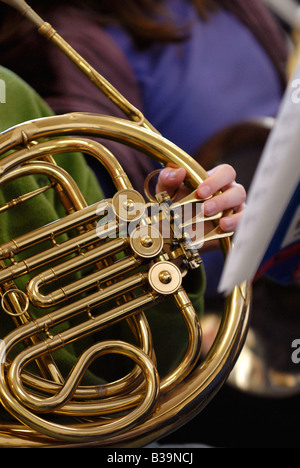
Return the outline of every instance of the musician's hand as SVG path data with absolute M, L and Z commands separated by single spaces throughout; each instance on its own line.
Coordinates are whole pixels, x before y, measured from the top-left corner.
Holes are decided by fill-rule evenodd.
M 206 216 L 211 216 L 220 212 L 232 211 L 234 212 L 224 216 L 220 221 L 221 228 L 226 232 L 235 231 L 240 220 L 245 206 L 246 196 L 246 192 L 243 186 L 236 183 L 236 171 L 229 165 L 223 164 L 208 172 L 208 178 L 197 188 L 197 193 L 200 199 L 205 199 L 220 191 L 223 193 L 215 196 L 211 199 L 204 202 L 204 212 Z M 187 172 L 181 168 L 173 168 L 167 167 L 161 171 L 156 188 L 157 192 L 166 191 L 171 195 L 178 189 L 178 195 L 180 199 L 187 194 L 187 188 L 183 183 Z

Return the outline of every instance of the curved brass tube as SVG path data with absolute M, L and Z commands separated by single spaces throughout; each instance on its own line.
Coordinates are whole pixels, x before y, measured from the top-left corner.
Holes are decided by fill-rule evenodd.
M 247 324 L 249 308 L 249 291 L 247 285 L 240 286 L 228 300 L 223 322 L 214 348 L 200 367 L 195 368 L 201 351 L 201 326 L 193 308 L 184 290 L 178 290 L 174 296 L 176 307 L 183 316 L 189 333 L 189 344 L 182 362 L 168 375 L 160 381 L 158 393 L 161 402 L 150 419 L 145 412 L 142 427 L 137 421 L 135 427 L 122 423 L 118 417 L 114 424 L 119 427 L 118 435 L 100 422 L 97 433 L 95 422 L 90 424 L 89 430 L 76 430 L 71 426 L 63 427 L 58 423 L 53 425 L 36 414 L 52 408 L 59 414 L 83 414 L 87 417 L 103 414 L 106 409 L 113 414 L 123 411 L 135 412 L 143 400 L 144 389 L 137 372 L 136 384 L 131 384 L 132 392 L 125 397 L 121 394 L 110 401 L 110 397 L 102 399 L 96 389 L 75 388 L 82 374 L 74 375 L 63 384 L 50 384 L 48 391 L 42 381 L 23 372 L 27 364 L 50 350 L 54 351 L 83 336 L 89 335 L 153 306 L 160 298 L 158 293 L 147 292 L 136 298 L 129 297 L 133 288 L 148 284 L 147 275 L 140 273 L 111 283 L 124 269 L 128 272 L 145 261 L 134 256 L 119 260 L 56 292 L 51 298 L 40 294 L 39 288 L 86 265 L 96 262 L 98 255 L 102 262 L 106 256 L 128 247 L 128 240 L 120 238 L 109 240 L 108 235 L 100 240 L 95 226 L 98 217 L 104 216 L 111 202 L 107 199 L 98 206 L 86 207 L 36 231 L 2 245 L 0 251 L 3 259 L 11 258 L 37 244 L 83 225 L 90 226 L 89 230 L 80 233 L 79 238 L 67 240 L 59 246 L 62 257 L 77 252 L 77 256 L 47 270 L 29 280 L 27 291 L 32 304 L 48 308 L 75 297 L 75 301 L 27 324 L 4 338 L 5 352 L 9 354 L 22 340 L 37 336 L 49 329 L 49 337 L 20 354 L 11 364 L 7 384 L 5 373 L 0 381 L 0 394 L 5 408 L 35 430 L 49 436 L 75 443 L 80 439 L 81 443 L 125 443 L 144 444 L 174 429 L 174 415 L 186 413 L 189 418 L 189 408 L 194 408 L 191 413 L 198 412 L 216 390 L 215 385 L 225 380 L 242 346 Z M 73 138 L 73 134 L 83 133 L 94 136 L 110 137 L 139 149 L 148 155 L 151 151 L 160 162 L 180 163 L 188 170 L 190 187 L 195 188 L 206 175 L 191 158 L 168 141 L 134 124 L 118 119 L 111 126 L 111 119 L 104 116 L 73 114 L 69 116 L 52 117 L 23 124 L 21 131 L 30 133 L 33 140 L 60 135 L 69 138 L 36 144 L 28 151 L 18 151 L 14 157 L 9 154 L 2 163 L 0 171 L 3 181 L 13 180 L 22 166 L 26 174 L 32 164 L 33 172 L 47 168 L 49 163 L 30 162 L 38 157 L 86 148 L 91 145 L 82 145 L 81 138 Z M 49 249 L 24 261 L 15 262 L 0 272 L 0 282 L 5 283 L 24 274 L 31 274 L 42 265 L 51 265 L 55 249 Z M 86 322 L 52 336 L 50 331 L 54 326 L 82 312 L 91 316 Z M 93 316 L 93 309 L 114 297 L 119 297 L 130 294 L 127 301 L 98 316 Z M 19 144 L 21 136 L 17 127 L 5 133 L 3 148 L 7 149 Z M 90 289 L 99 279 L 107 284 L 103 290 L 89 293 L 88 298 L 76 299 L 79 294 Z M 49 395 L 46 400 L 32 395 L 33 388 L 43 388 Z M 225 253 L 230 245 L 229 238 L 220 233 L 219 240 Z M 184 383 L 194 397 L 180 391 L 180 382 Z M 90 153 L 98 156 L 98 145 L 92 141 Z M 80 402 L 85 394 L 94 396 L 89 403 Z M 148 360 L 154 351 L 146 344 Z M 31 389 L 29 393 L 24 390 L 25 381 Z M 78 254 L 83 248 L 87 249 L 83 256 Z M 79 401 L 71 401 L 73 396 L 78 395 Z M 83 118 L 87 119 L 84 124 L 78 121 Z M 92 244 L 100 241 L 98 248 Z M 118 387 L 117 381 L 111 388 Z M 10 395 L 13 387 L 15 396 Z M 123 171 L 118 167 L 118 175 Z
M 66 212 L 66 216 L 0 244 L 0 292 L 2 309 L 13 316 L 14 328 L 3 338 L 0 348 L 0 402 L 18 423 L 0 423 L 0 447 L 10 438 L 16 446 L 46 447 L 73 444 L 77 446 L 143 446 L 173 431 L 200 412 L 226 380 L 243 346 L 248 325 L 251 293 L 248 284 L 239 285 L 227 299 L 223 318 L 216 340 L 204 360 L 201 355 L 202 337 L 201 322 L 182 284 L 183 277 L 201 266 L 200 245 L 217 239 L 225 257 L 231 247 L 230 237 L 233 233 L 223 233 L 218 223 L 221 213 L 217 217 L 180 221 L 178 212 L 186 207 L 203 203 L 195 194 L 196 187 L 207 177 L 205 170 L 185 152 L 159 134 L 138 110 L 134 107 L 97 72 L 22 0 L 5 0 L 39 27 L 40 32 L 57 45 L 88 77 L 93 83 L 119 107 L 130 120 L 84 113 L 74 113 L 34 120 L 16 126 L 0 134 L 0 189 L 21 177 L 41 174 L 50 180 L 48 185 L 9 201 L 0 208 L 0 214 L 51 189 L 55 191 Z M 188 172 L 185 182 L 192 190 L 191 195 L 176 203 L 165 194 L 157 195 L 157 204 L 161 209 L 160 217 L 152 214 L 153 199 L 148 203 L 135 191 L 123 168 L 112 153 L 93 138 L 115 141 L 131 147 L 165 165 L 171 164 L 182 167 Z M 186 330 L 187 344 L 181 361 L 166 375 L 158 376 L 154 339 L 145 312 L 169 297 L 173 299 L 175 313 L 179 315 Z M 112 198 L 88 207 L 72 178 L 54 163 L 56 154 L 69 158 L 73 152 L 82 152 L 96 158 L 108 170 L 118 193 Z M 115 381 L 84 386 L 83 378 L 93 362 L 106 354 L 119 354 L 133 362 L 132 370 L 121 372 Z M 75 359 L 75 364 L 68 374 L 62 374 L 55 360 L 56 352 L 79 342 L 87 346 Z M 101 340 L 101 334 L 124 321 L 131 334 L 131 341 Z M 194 222 L 213 226 L 210 232 L 195 243 L 187 230 Z M 171 234 L 164 237 L 158 224 L 168 218 Z M 18 289 L 19 279 L 26 283 L 25 289 Z M 38 364 L 38 372 L 30 370 L 34 363 Z M 133 231 L 128 228 L 135 222 Z

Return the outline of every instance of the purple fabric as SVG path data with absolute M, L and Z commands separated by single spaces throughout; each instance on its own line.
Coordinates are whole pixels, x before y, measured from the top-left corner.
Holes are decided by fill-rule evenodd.
M 209 138 L 229 125 L 259 117 L 276 117 L 282 91 L 280 80 L 271 60 L 252 33 L 234 16 L 226 10 L 222 10 L 212 15 L 208 23 L 200 20 L 196 11 L 190 3 L 180 0 L 168 0 L 178 24 L 191 24 L 191 37 L 183 44 L 154 45 L 147 52 L 137 50 L 132 41 L 121 28 L 112 27 L 108 30 L 125 54 L 137 78 L 142 94 L 145 113 L 149 121 L 166 137 L 178 145 L 190 154 L 194 155 L 202 144 Z
M 278 25 L 273 16 L 261 0 L 217 0 L 219 4 L 225 8 L 238 18 L 253 34 L 269 56 L 279 74 L 283 86 L 286 86 L 286 72 L 287 50 L 286 44 L 283 36 L 283 32 L 278 28 Z

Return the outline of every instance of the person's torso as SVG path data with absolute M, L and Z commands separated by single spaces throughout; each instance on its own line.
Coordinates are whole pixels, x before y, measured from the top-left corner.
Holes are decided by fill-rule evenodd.
M 136 76 L 142 92 L 145 114 L 154 126 L 166 137 L 191 154 L 195 153 L 201 144 L 220 130 L 232 124 L 257 117 L 276 116 L 281 98 L 282 91 L 278 75 L 269 57 L 251 32 L 227 11 L 221 10 L 211 15 L 208 22 L 202 21 L 193 6 L 184 0 L 170 0 L 170 6 L 179 24 L 191 24 L 190 39 L 182 43 L 156 44 L 145 50 L 138 50 L 129 36 L 119 27 L 110 27 L 108 31 L 127 57 Z

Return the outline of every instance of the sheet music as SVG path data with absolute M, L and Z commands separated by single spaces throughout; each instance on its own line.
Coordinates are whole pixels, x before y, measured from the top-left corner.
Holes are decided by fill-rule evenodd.
M 263 3 L 282 19 L 287 22 L 288 25 L 294 30 L 299 30 L 300 26 L 300 9 L 297 0 L 263 0 Z
M 278 116 L 276 124 L 268 140 L 249 191 L 246 210 L 233 240 L 233 247 L 228 256 L 225 265 L 219 287 L 220 292 L 230 293 L 236 286 L 247 280 L 251 281 L 254 277 L 287 206 L 298 185 L 300 178 L 300 64 L 286 91 Z

